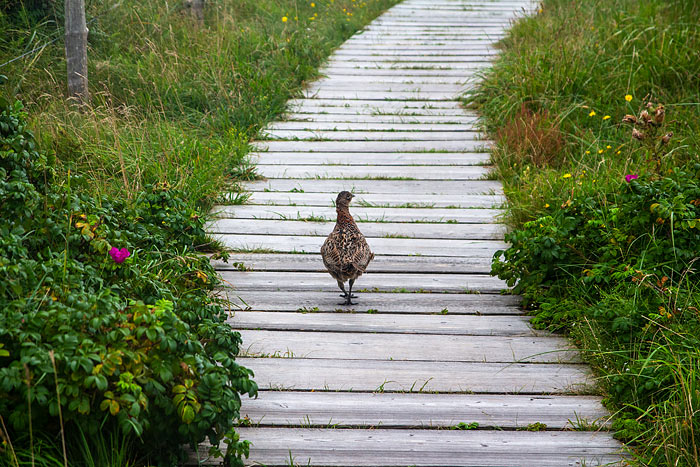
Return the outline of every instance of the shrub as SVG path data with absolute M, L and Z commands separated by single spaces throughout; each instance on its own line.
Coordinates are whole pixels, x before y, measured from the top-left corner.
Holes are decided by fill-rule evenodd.
M 87 196 L 80 188 L 80 177 L 58 180 L 35 144 L 20 103 L 0 100 L 0 310 L 0 411 L 6 418 L 11 436 L 28 431 L 30 419 L 34 431 L 58 433 L 61 415 L 67 432 L 95 433 L 107 427 L 142 439 L 142 447 L 153 459 L 171 461 L 182 453 L 172 449 L 174 444 L 199 443 L 207 437 L 216 445 L 224 437 L 231 443 L 230 454 L 247 452 L 247 444 L 239 442 L 232 428 L 239 414 L 240 394 L 254 395 L 257 389 L 249 371 L 234 361 L 241 342 L 240 334 L 231 329 L 221 302 L 209 295 L 221 283 L 207 258 L 194 252 L 197 247 L 207 243 L 202 222 L 184 201 L 181 194 L 164 184 L 148 187 L 131 200 Z

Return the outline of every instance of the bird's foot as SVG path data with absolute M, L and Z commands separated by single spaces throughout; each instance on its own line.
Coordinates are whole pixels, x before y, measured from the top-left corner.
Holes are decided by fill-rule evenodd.
M 358 304 L 356 302 L 352 302 L 351 299 L 348 298 L 346 301 L 342 302 L 339 303 L 339 305 L 349 306 L 350 305 L 354 305 Z
M 347 298 L 348 294 L 346 293 L 344 294 L 340 294 L 339 296 L 343 298 Z M 353 295 L 352 293 L 351 298 L 357 298 L 357 297 L 354 293 Z

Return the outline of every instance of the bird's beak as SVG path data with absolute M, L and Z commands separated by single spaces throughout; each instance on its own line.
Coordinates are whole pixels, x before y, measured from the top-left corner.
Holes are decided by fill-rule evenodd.
M 351 193 L 351 199 L 355 197 L 355 195 Z

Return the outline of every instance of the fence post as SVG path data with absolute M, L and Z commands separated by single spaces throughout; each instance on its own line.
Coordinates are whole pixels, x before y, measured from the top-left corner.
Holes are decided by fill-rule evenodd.
M 196 19 L 201 22 L 204 18 L 204 0 L 192 0 L 191 4 L 192 12 Z
M 87 52 L 87 46 L 88 30 L 86 25 L 85 4 L 85 0 L 65 0 L 65 46 L 67 69 L 67 77 L 69 96 L 76 97 L 82 102 L 87 102 L 89 98 L 88 87 Z

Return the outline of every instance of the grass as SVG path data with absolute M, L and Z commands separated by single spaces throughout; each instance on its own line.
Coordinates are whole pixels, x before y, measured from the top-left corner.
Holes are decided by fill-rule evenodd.
M 140 2 L 126 0 L 113 9 L 98 2 L 88 2 L 87 19 L 100 15 L 89 27 L 89 73 L 92 101 L 89 107 L 78 109 L 65 101 L 65 63 L 62 40 L 46 47 L 38 53 L 0 69 L 10 79 L 1 92 L 22 98 L 32 117 L 31 124 L 43 147 L 56 153 L 55 166 L 65 173 L 70 169 L 86 176 L 89 191 L 131 197 L 146 183 L 165 182 L 188 193 L 188 198 L 202 210 L 208 209 L 232 177 L 248 178 L 238 169 L 249 149 L 248 143 L 265 124 L 283 112 L 287 100 L 300 95 L 301 84 L 316 77 L 319 64 L 333 49 L 396 0 L 335 1 L 301 2 L 293 0 L 269 1 L 225 1 L 208 4 L 203 25 L 195 24 L 182 2 Z M 63 19 L 59 11 L 14 10 L 0 12 L 0 27 L 4 30 L 0 48 L 0 64 L 60 33 Z
M 618 250 L 607 258 L 598 256 L 601 246 L 583 231 L 573 232 L 568 242 L 561 245 L 566 261 L 525 249 L 511 257 L 511 264 L 496 262 L 500 274 L 526 264 L 532 268 L 530 278 L 522 270 L 510 279 L 526 285 L 522 290 L 539 326 L 568 331 L 583 349 L 598 375 L 609 408 L 616 416 L 612 426 L 619 438 L 626 441 L 638 465 L 700 466 L 700 411 L 699 372 L 700 289 L 697 285 L 698 236 L 694 228 L 684 229 L 670 215 L 670 234 L 661 227 L 667 220 L 658 215 L 632 229 L 633 218 L 658 209 L 653 203 L 696 192 L 698 154 L 700 147 L 700 27 L 700 3 L 680 1 L 545 0 L 537 15 L 519 21 L 500 43 L 502 53 L 492 69 L 484 72 L 481 87 L 465 98 L 465 104 L 483 113 L 483 126 L 497 142 L 492 159 L 509 201 L 505 218 L 516 233 L 510 238 L 530 247 L 540 241 L 557 243 L 557 232 L 583 212 L 599 213 L 587 225 L 599 224 L 602 239 L 609 228 L 620 241 Z M 659 184 L 680 170 L 689 174 L 675 183 L 635 213 L 627 214 L 620 202 Z M 645 109 L 658 124 L 636 125 L 643 133 L 641 141 L 632 136 L 632 126 L 621 122 L 626 114 L 642 120 Z M 686 255 L 673 236 L 682 232 L 697 241 Z M 654 248 L 666 242 L 672 245 L 660 259 L 653 258 Z M 690 195 L 683 208 L 692 218 L 697 195 Z M 551 262 L 552 268 L 533 280 L 539 262 Z M 638 175 L 640 184 L 626 180 L 625 175 Z M 664 105 L 665 115 L 657 120 L 659 104 Z M 598 268 L 610 273 L 596 278 Z M 663 142 L 661 136 L 673 133 L 669 141 Z M 615 217 L 624 212 L 629 218 Z

